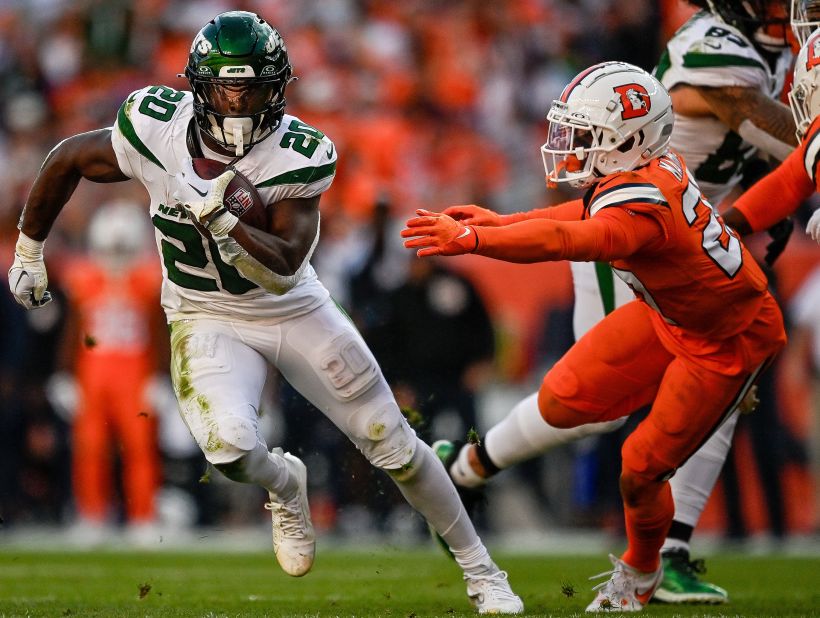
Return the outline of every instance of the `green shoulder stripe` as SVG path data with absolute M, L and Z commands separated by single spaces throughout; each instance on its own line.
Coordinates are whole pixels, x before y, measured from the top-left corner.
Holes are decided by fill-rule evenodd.
M 671 63 L 668 51 L 668 49 L 665 49 L 659 61 L 657 66 L 654 71 L 654 75 L 658 81 L 662 81 L 664 75 L 668 70 L 671 66 Z
M 336 170 L 336 161 L 321 166 L 301 168 L 284 173 L 254 185 L 258 188 L 283 185 L 300 184 L 309 184 L 326 178 L 334 175 Z
M 690 68 L 724 67 L 735 66 L 752 66 L 760 68 L 765 72 L 767 69 L 763 63 L 753 58 L 730 54 L 706 54 L 695 52 L 691 52 L 683 55 L 683 67 Z
M 165 171 L 167 171 L 162 164 L 144 143 L 139 138 L 129 116 L 131 110 L 135 101 L 133 95 L 123 103 L 118 112 L 117 119 L 117 124 L 119 129 L 133 147 L 142 155 L 154 163 Z

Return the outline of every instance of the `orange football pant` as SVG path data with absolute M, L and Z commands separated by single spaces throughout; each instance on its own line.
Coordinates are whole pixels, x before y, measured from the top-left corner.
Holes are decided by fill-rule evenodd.
M 112 503 L 113 485 L 114 449 L 118 449 L 121 458 L 123 497 L 126 517 L 130 523 L 151 520 L 155 513 L 154 499 L 159 483 L 159 456 L 156 441 L 156 423 L 154 414 L 144 403 L 144 390 L 148 375 L 145 364 L 124 359 L 96 358 L 79 369 L 78 376 L 80 391 L 80 404 L 73 428 L 73 487 L 78 514 L 87 519 L 102 521 L 109 515 Z
M 622 558 L 629 565 L 643 572 L 655 571 L 659 564 L 659 552 L 674 516 L 674 506 L 668 478 L 700 447 L 748 390 L 757 374 L 758 365 L 739 375 L 727 376 L 706 369 L 683 357 L 677 357 L 663 347 L 653 327 L 647 306 L 635 300 L 609 314 L 574 345 L 545 376 L 539 394 L 539 408 L 544 419 L 552 426 L 568 428 L 587 423 L 617 419 L 651 403 L 651 411 L 627 439 L 622 448 L 621 492 L 624 504 L 628 548 Z

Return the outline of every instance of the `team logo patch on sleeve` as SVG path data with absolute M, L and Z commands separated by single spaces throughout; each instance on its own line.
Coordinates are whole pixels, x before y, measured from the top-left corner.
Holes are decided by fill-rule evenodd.
M 614 92 L 620 95 L 622 109 L 621 118 L 625 120 L 642 117 L 648 114 L 651 108 L 651 99 L 648 92 L 642 85 L 635 83 L 631 83 L 613 88 Z

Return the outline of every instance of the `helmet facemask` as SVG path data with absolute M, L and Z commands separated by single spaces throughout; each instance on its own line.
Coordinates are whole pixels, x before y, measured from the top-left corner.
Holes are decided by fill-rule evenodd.
M 199 128 L 228 150 L 234 149 L 236 156 L 242 156 L 245 150 L 262 140 L 276 130 L 284 113 L 285 103 L 284 91 L 291 74 L 289 70 L 286 77 L 254 78 L 216 78 L 191 75 L 186 70 L 194 95 L 194 108 Z
M 820 90 L 817 85 L 820 80 L 820 29 L 808 38 L 802 47 L 795 62 L 794 78 L 791 91 L 789 93 L 789 102 L 795 121 L 798 138 L 802 138 L 805 134 L 813 120 L 820 114 Z
M 549 125 L 547 142 L 540 148 L 547 178 L 548 185 L 553 187 L 560 183 L 566 183 L 572 187 L 580 188 L 588 186 L 596 180 L 594 165 L 597 153 L 605 151 L 601 146 L 601 129 L 593 126 L 589 120 L 576 115 L 568 115 L 566 104 L 555 100 L 547 116 Z
M 820 0 L 792 0 L 790 17 L 792 30 L 800 45 L 804 45 L 809 36 L 820 26 Z

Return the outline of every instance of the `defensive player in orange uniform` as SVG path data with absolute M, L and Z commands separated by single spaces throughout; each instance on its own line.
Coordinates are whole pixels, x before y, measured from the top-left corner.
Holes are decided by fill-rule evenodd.
M 154 529 L 155 506 L 154 499 L 160 480 L 155 417 L 146 399 L 149 380 L 158 370 L 159 350 L 168 349 L 163 340 L 164 320 L 157 308 L 161 282 L 154 262 L 145 256 L 150 236 L 140 208 L 124 203 L 105 205 L 95 213 L 89 228 L 90 258 L 68 263 L 64 272 L 69 301 L 69 351 L 78 388 L 78 405 L 72 428 L 73 461 L 72 465 L 73 487 L 79 523 L 77 527 L 78 541 L 98 539 L 112 513 L 114 448 L 121 453 L 123 498 L 127 537 L 138 543 L 149 543 L 159 538 Z
M 651 412 L 624 443 L 621 491 L 624 503 L 628 546 L 621 558 L 611 557 L 614 569 L 586 611 L 636 611 L 648 602 L 663 576 L 659 552 L 674 514 L 668 478 L 700 447 L 746 394 L 763 368 L 786 342 L 780 309 L 768 291 L 766 278 L 733 231 L 725 227 L 677 155 L 667 148 L 674 121 L 669 94 L 657 80 L 637 67 L 615 61 L 592 66 L 578 75 L 549 110 L 549 137 L 542 150 L 549 182 L 589 188 L 583 199 L 523 214 L 519 222 L 499 227 L 466 226 L 447 215 L 421 210 L 402 232 L 407 248 L 417 248 L 419 256 L 473 253 L 519 263 L 549 260 L 607 261 L 635 292 L 637 299 L 615 310 L 580 339 L 546 375 L 538 395 L 539 412 L 547 425 L 562 428 L 617 419 L 651 403 Z

